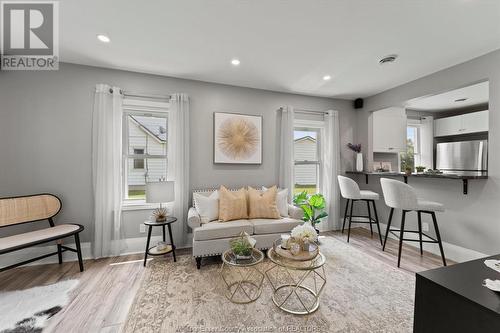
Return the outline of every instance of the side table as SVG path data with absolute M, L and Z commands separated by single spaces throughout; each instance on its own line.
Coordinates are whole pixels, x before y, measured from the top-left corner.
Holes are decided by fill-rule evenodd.
M 167 217 L 165 221 L 161 222 L 151 221 L 145 221 L 144 223 L 148 228 L 148 233 L 143 266 L 146 267 L 147 257 L 149 255 L 154 256 L 163 255 L 167 254 L 171 252 L 173 253 L 174 262 L 176 262 L 175 246 L 173 240 L 172 232 L 171 228 L 171 224 L 177 221 L 177 218 L 173 217 Z M 150 247 L 151 236 L 153 227 L 161 225 L 163 233 L 163 241 L 166 242 L 166 237 L 165 226 L 169 227 L 168 228 L 170 243 L 166 248 L 162 250 L 158 250 L 156 246 Z

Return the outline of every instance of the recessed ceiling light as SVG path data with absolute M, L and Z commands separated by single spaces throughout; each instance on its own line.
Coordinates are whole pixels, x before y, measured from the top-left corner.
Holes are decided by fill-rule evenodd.
M 98 34 L 97 37 L 98 40 L 104 43 L 108 43 L 110 42 L 110 38 L 107 35 L 103 34 Z
M 331 76 L 329 75 L 325 75 L 324 77 L 323 75 L 323 80 L 327 81 L 331 79 Z
M 467 98 L 460 98 L 458 99 L 457 99 L 453 102 L 463 102 L 467 100 Z
M 240 65 L 240 60 L 236 59 L 232 59 L 231 62 L 232 65 L 236 66 Z
M 386 56 L 379 60 L 379 64 L 384 65 L 384 64 L 393 63 L 398 57 L 398 55 L 394 54 Z

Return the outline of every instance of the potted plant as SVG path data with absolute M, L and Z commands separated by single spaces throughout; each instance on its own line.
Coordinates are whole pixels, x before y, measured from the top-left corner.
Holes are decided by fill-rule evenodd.
M 363 157 L 361 151 L 361 144 L 356 144 L 348 143 L 347 145 L 349 149 L 350 149 L 356 153 L 356 171 L 360 172 L 363 171 Z
M 295 195 L 293 201 L 294 205 L 299 207 L 303 210 L 304 214 L 303 220 L 310 223 L 315 229 L 319 235 L 319 231 L 316 226 L 321 220 L 329 215 L 324 211 L 326 203 L 323 194 L 318 194 L 310 195 L 305 191 Z
M 256 243 L 255 239 L 251 238 L 246 232 L 242 232 L 239 236 L 230 240 L 230 247 L 237 259 L 252 259 L 252 250 Z
M 416 166 L 415 168 L 418 174 L 419 173 L 423 173 L 425 171 L 426 167 L 424 166 Z

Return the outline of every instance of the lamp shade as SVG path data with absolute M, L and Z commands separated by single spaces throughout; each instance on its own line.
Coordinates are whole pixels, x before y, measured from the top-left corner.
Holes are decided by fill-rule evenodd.
M 146 182 L 146 202 L 151 203 L 163 203 L 170 202 L 174 201 L 175 197 L 174 192 L 174 181 L 162 181 L 158 182 Z

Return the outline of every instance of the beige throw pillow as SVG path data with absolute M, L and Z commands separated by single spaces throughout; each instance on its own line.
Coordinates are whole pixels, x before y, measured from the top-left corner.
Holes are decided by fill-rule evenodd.
M 280 218 L 280 213 L 278 209 L 276 201 L 277 195 L 277 190 L 276 185 L 264 191 L 260 191 L 249 187 L 248 191 L 249 205 L 249 218 L 263 218 L 276 219 Z
M 243 188 L 237 191 L 232 192 L 223 186 L 221 186 L 219 190 L 219 220 L 224 222 L 234 220 L 240 219 L 244 219 L 248 218 L 247 203 L 247 191 Z

